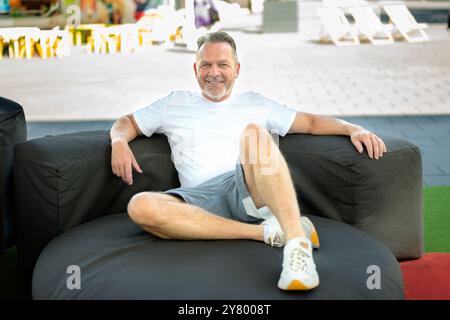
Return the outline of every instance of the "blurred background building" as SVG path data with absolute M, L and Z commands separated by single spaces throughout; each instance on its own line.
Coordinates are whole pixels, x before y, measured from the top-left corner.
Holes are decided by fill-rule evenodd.
M 132 23 L 141 17 L 145 11 L 157 8 L 162 5 L 171 7 L 177 10 L 186 7 L 187 2 L 192 4 L 195 0 L 0 0 L 0 27 L 27 26 L 32 26 L 44 29 L 50 29 L 56 26 L 64 27 L 68 15 L 67 8 L 73 5 L 78 6 L 81 10 L 81 23 Z M 265 22 L 270 25 L 271 23 L 291 25 L 302 18 L 306 19 L 308 15 L 308 8 L 316 8 L 321 5 L 322 0 L 230 0 L 223 1 L 218 0 L 211 0 L 215 3 L 221 2 L 238 4 L 242 8 L 246 8 L 253 14 L 262 14 L 263 8 L 274 13 L 267 16 Z M 449 15 L 449 0 L 423 0 L 419 1 L 408 0 L 395 2 L 404 2 L 415 16 L 418 21 L 430 23 L 447 23 Z M 293 3 L 300 3 L 304 6 L 298 16 L 296 10 L 292 10 Z M 375 4 L 387 1 L 368 1 Z M 288 16 L 284 12 L 294 13 Z

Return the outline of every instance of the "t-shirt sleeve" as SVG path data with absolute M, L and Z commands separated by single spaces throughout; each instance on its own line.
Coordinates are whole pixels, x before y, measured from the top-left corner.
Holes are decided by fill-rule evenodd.
M 298 111 L 295 110 L 284 105 L 282 105 L 272 100 L 263 97 L 266 106 L 268 111 L 268 117 L 267 121 L 268 129 L 277 134 L 283 137 L 287 134 L 293 123 L 295 119 L 296 115 Z
M 150 105 L 143 108 L 134 112 L 133 115 L 136 123 L 140 130 L 145 136 L 150 137 L 154 133 L 160 133 L 164 132 L 164 116 L 168 101 L 169 96 L 158 100 Z

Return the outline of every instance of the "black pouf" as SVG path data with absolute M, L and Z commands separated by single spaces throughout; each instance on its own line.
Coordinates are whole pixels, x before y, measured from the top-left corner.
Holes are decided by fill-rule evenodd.
M 310 216 L 319 233 L 322 248 L 313 251 L 320 278 L 320 286 L 312 291 L 287 293 L 276 288 L 281 269 L 283 249 L 270 247 L 259 241 L 189 241 L 163 240 L 143 232 L 141 228 L 133 223 L 126 214 L 115 214 L 81 225 L 55 238 L 43 251 L 35 267 L 33 277 L 33 298 L 39 299 L 228 299 L 403 299 L 403 282 L 399 265 L 391 252 L 382 244 L 367 234 L 347 224 L 320 217 Z M 80 267 L 80 289 L 68 290 L 67 281 L 72 274 L 66 272 L 71 264 Z M 381 287 L 369 289 L 367 282 L 372 273 L 370 266 L 380 267 Z

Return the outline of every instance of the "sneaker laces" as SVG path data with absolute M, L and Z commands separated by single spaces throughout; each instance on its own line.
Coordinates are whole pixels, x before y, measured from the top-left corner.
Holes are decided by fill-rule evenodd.
M 284 238 L 282 235 L 282 234 L 275 232 L 270 232 L 270 233 L 266 238 L 271 246 L 275 246 L 279 247 L 284 245 Z
M 284 233 L 276 217 L 272 216 L 264 221 L 262 224 L 264 225 L 264 242 L 269 245 L 279 247 L 285 246 L 285 238 Z M 311 221 L 306 217 L 301 216 L 300 220 L 301 224 L 305 233 L 306 237 L 311 240 L 311 235 L 315 229 Z M 318 239 L 313 244 L 312 242 L 313 248 L 319 248 Z
M 275 217 L 271 218 L 270 218 L 263 222 L 264 228 L 264 242 L 269 245 L 272 246 L 280 247 L 284 246 L 285 242 L 284 234 Z
M 287 261 L 288 267 L 291 271 L 295 272 L 299 272 L 301 271 L 307 273 L 308 273 L 309 266 L 309 262 L 311 258 L 311 256 L 307 253 L 300 247 L 297 247 L 292 249 L 290 253 Z
M 305 238 L 299 237 L 290 240 L 286 245 L 284 253 L 283 268 L 285 268 L 291 272 L 296 273 L 302 273 L 310 275 L 314 274 L 316 268 L 313 260 L 312 253 L 312 245 L 309 239 Z M 307 244 L 307 247 L 303 246 Z

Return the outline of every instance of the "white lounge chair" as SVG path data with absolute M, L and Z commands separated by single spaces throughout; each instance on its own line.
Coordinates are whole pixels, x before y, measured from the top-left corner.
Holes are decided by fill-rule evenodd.
M 321 21 L 322 25 L 327 33 L 326 35 L 322 34 L 320 40 L 323 41 L 328 34 L 336 46 L 355 45 L 361 44 L 358 38 L 357 29 L 349 23 L 343 12 L 340 8 L 334 7 L 328 7 L 326 8 L 320 8 L 316 11 Z
M 417 42 L 428 41 L 429 39 L 428 35 L 424 31 L 424 29 L 428 28 L 428 25 L 424 23 L 418 23 L 414 17 L 405 5 L 401 4 L 394 5 L 388 5 L 382 6 L 390 19 L 395 25 L 397 29 L 405 39 L 409 42 Z
M 364 0 L 323 0 L 322 2 L 324 7 L 331 7 L 346 8 L 358 6 L 366 6 L 370 3 Z
M 393 28 L 393 24 L 383 24 L 377 15 L 371 7 L 367 6 L 359 6 L 355 7 L 352 7 L 348 9 L 355 21 L 355 25 L 360 33 L 367 37 L 372 44 L 376 45 L 389 44 L 394 42 L 393 35 L 392 37 L 391 31 Z

